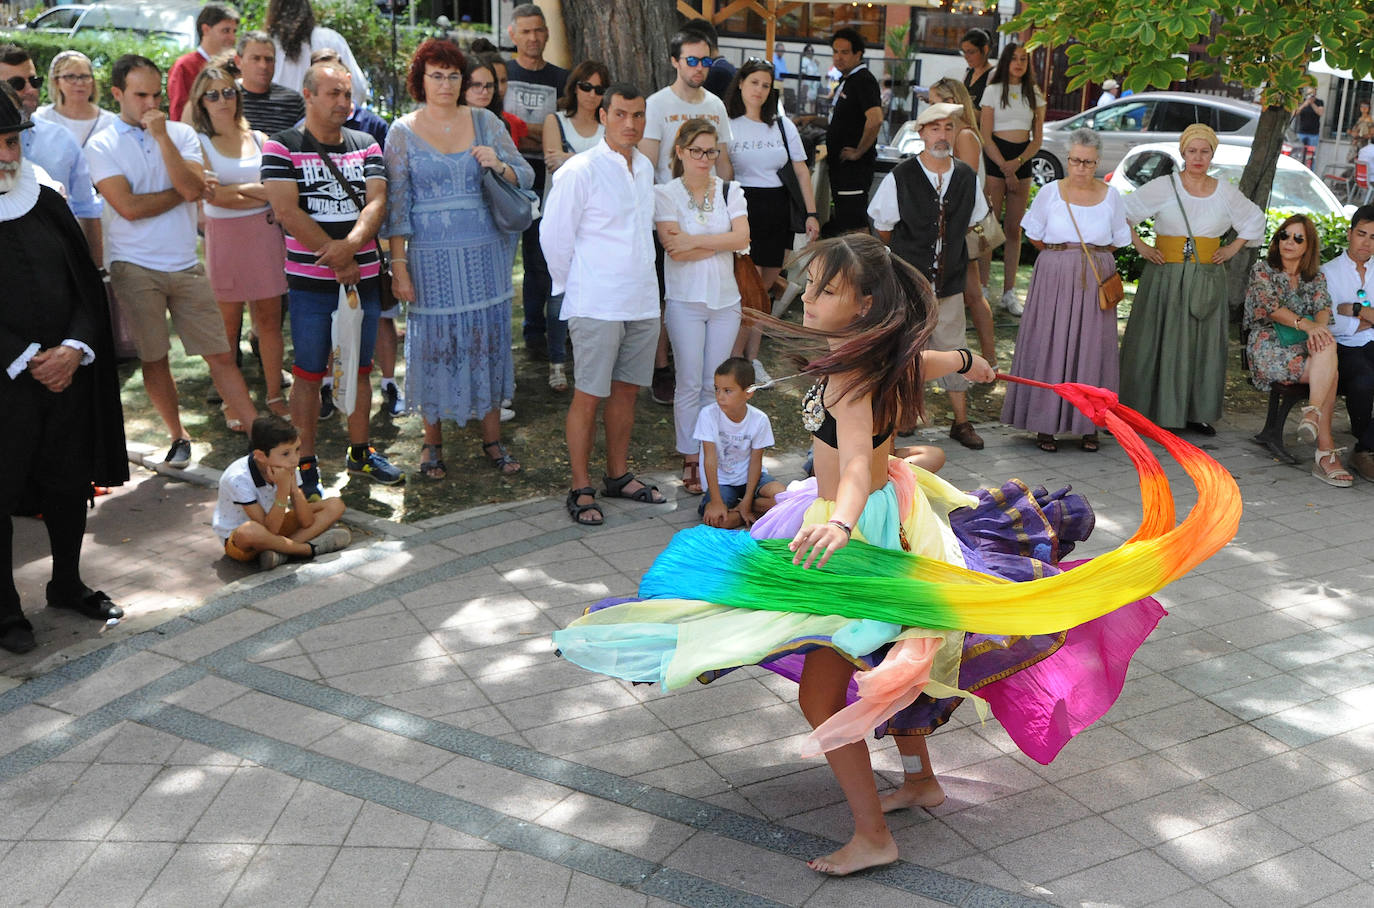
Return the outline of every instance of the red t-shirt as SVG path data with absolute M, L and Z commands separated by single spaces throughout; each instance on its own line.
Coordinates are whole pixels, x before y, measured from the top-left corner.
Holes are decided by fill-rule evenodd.
M 529 132 L 528 125 L 520 118 L 508 112 L 503 111 L 502 116 L 506 123 L 513 139 L 518 148 L 520 141 L 527 136 Z
M 207 58 L 197 49 L 182 56 L 176 60 L 168 74 L 167 85 L 169 108 L 169 119 L 180 122 L 183 109 L 189 99 L 191 88 L 195 79 L 206 64 Z

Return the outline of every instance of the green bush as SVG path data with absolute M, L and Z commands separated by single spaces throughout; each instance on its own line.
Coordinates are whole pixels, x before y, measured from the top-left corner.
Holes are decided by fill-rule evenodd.
M 103 108 L 114 111 L 119 110 L 109 91 L 111 67 L 116 59 L 127 54 L 138 54 L 152 59 L 165 73 L 184 50 L 169 40 L 146 37 L 123 31 L 94 31 L 80 32 L 73 36 L 43 34 L 36 30 L 32 33 L 7 36 L 23 46 L 33 60 L 38 73 L 46 77 L 51 59 L 64 50 L 78 50 L 90 58 L 100 87 L 101 95 L 97 102 Z M 52 86 L 48 84 L 45 88 L 46 101 L 51 101 Z

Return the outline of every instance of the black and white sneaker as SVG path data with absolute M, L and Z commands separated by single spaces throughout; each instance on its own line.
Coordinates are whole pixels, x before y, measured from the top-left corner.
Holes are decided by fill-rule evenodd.
M 322 384 L 320 390 L 321 400 L 320 419 L 326 419 L 333 415 L 338 411 L 334 401 L 332 390 L 332 384 Z
M 394 417 L 403 415 L 405 411 L 405 401 L 399 392 L 399 388 L 395 383 L 383 385 L 382 390 L 383 404 L 381 409 L 382 415 Z
M 182 438 L 174 441 L 164 459 L 163 463 L 172 469 L 185 469 L 191 461 L 191 444 L 189 439 Z

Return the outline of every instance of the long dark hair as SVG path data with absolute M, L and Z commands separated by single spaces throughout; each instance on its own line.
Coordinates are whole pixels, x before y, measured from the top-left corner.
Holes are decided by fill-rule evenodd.
M 459 100 L 459 105 L 467 105 L 466 95 L 475 74 L 480 70 L 485 70 L 489 72 L 494 83 L 498 77 L 494 66 L 502 64 L 500 60 L 493 60 L 490 56 L 484 55 L 480 56 L 474 55 L 465 70 Z M 493 85 L 492 100 L 485 109 L 496 115 L 506 127 L 510 129 L 503 116 L 503 105 L 498 86 Z
M 576 114 L 578 109 L 577 83 L 581 81 L 590 81 L 591 76 L 595 75 L 600 76 L 603 88 L 608 88 L 611 83 L 610 73 L 607 67 L 599 61 L 593 60 L 585 60 L 578 64 L 570 73 L 566 81 L 564 93 L 557 103 L 557 109 L 567 113 L 570 117 Z
M 864 233 L 851 233 L 814 243 L 802 252 L 796 268 L 818 264 L 818 280 L 823 287 L 837 279 L 856 295 L 872 297 L 869 306 L 846 330 L 833 334 L 784 322 L 767 315 L 748 313 L 747 321 L 759 323 L 776 336 L 802 341 L 818 356 L 804 361 L 804 369 L 819 376 L 847 375 L 853 378 L 840 392 L 840 399 L 849 394 L 871 395 L 875 432 L 891 427 L 903 429 L 913 426 L 924 413 L 920 357 L 935 327 L 938 309 L 934 292 L 926 278 L 877 239 Z M 834 337 L 844 342 L 832 350 L 823 343 Z
M 728 117 L 732 119 L 745 115 L 747 111 L 740 89 L 743 80 L 756 72 L 767 72 L 772 79 L 774 72 L 772 64 L 765 60 L 752 59 L 747 61 L 738 68 L 724 95 L 724 101 Z M 776 118 L 778 101 L 777 92 L 771 91 L 763 103 L 760 113 L 763 122 L 771 126 Z
M 1010 107 L 1010 67 L 1016 52 L 1024 49 L 1022 44 L 1010 43 L 1001 51 L 991 82 L 1001 84 L 1001 92 L 1000 107 L 1005 108 Z M 1020 81 L 1023 99 L 1033 111 L 1036 106 L 1036 80 L 1034 62 L 1027 50 L 1027 70 Z
M 269 0 L 264 27 L 276 40 L 288 60 L 294 61 L 298 59 L 302 45 L 308 41 L 316 23 L 311 3 L 307 0 Z
M 1279 235 L 1296 225 L 1301 225 L 1305 239 L 1301 258 L 1299 262 L 1299 275 L 1304 282 L 1313 281 L 1320 270 L 1320 242 L 1315 225 L 1305 214 L 1295 214 L 1283 221 L 1275 231 L 1271 238 L 1266 261 L 1272 268 L 1283 270 L 1283 265 L 1279 247 L 1280 243 Z M 1351 224 L 1355 223 L 1356 219 L 1352 217 Z

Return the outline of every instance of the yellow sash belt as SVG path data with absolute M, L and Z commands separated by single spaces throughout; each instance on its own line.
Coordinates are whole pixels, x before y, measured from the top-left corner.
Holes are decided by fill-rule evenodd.
M 1181 263 L 1185 262 L 1184 247 L 1189 237 L 1181 236 L 1156 235 L 1155 246 L 1163 256 L 1166 263 Z M 1198 262 L 1205 264 L 1210 264 L 1213 256 L 1220 247 L 1220 237 L 1195 237 Z

